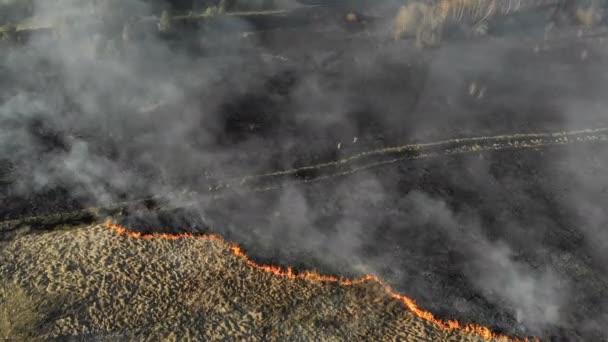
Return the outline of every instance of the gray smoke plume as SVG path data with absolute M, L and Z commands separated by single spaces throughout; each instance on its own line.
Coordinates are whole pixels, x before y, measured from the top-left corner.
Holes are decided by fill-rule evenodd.
M 158 33 L 156 23 L 128 26 L 133 18 L 159 18 L 168 3 L 137 0 L 109 1 L 36 1 L 31 2 L 34 19 L 57 25 L 53 33 L 34 35 L 19 47 L 11 45 L 0 49 L 0 159 L 11 167 L 6 173 L 0 166 L 1 204 L 8 207 L 13 199 L 60 187 L 84 205 L 101 206 L 152 195 L 170 199 L 172 207 L 191 206 L 197 217 L 264 260 L 350 275 L 375 273 L 444 319 L 460 313 L 465 320 L 495 326 L 509 333 L 551 335 L 560 329 L 571 329 L 570 339 L 605 336 L 605 290 L 606 200 L 608 150 L 602 145 L 546 151 L 510 152 L 406 162 L 313 184 L 284 184 L 281 189 L 258 194 L 240 193 L 234 198 L 211 198 L 203 191 L 217 181 L 334 160 L 366 150 L 400 144 L 457 137 L 578 129 L 606 124 L 606 47 L 572 42 L 573 48 L 561 48 L 562 41 L 542 42 L 545 31 L 537 16 L 521 24 L 510 18 L 502 37 L 473 42 L 447 42 L 440 50 L 418 51 L 408 42 L 388 42 L 387 24 L 366 32 L 350 31 L 335 21 L 305 33 L 287 29 L 265 36 L 253 22 L 235 17 L 223 18 L 222 24 L 192 33 Z M 365 5 L 375 15 L 386 15 L 396 8 L 392 0 L 381 6 Z M 295 2 L 278 1 L 283 9 L 299 8 Z M 29 10 L 20 9 L 10 13 L 18 17 Z M 179 196 L 185 192 L 197 194 L 187 198 Z M 5 0 L 0 7 L 16 4 Z

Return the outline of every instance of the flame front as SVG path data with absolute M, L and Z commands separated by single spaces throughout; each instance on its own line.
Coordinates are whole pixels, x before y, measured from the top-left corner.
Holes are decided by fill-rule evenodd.
M 131 231 L 121 226 L 116 225 L 109 221 L 104 224 L 110 229 L 121 235 L 136 239 L 163 239 L 168 240 L 191 239 L 213 240 L 229 246 L 232 253 L 237 257 L 241 258 L 250 267 L 274 274 L 279 277 L 284 277 L 290 279 L 303 279 L 308 281 L 338 283 L 343 286 L 350 286 L 368 282 L 374 282 L 380 285 L 384 290 L 388 296 L 404 304 L 406 308 L 418 317 L 431 323 L 443 330 L 460 330 L 464 332 L 479 336 L 487 340 L 516 341 L 531 341 L 528 339 L 522 339 L 511 337 L 493 332 L 487 327 L 474 324 L 469 324 L 463 325 L 454 320 L 448 320 L 446 321 L 435 318 L 433 314 L 427 311 L 420 309 L 413 299 L 397 293 L 393 291 L 391 287 L 375 275 L 368 274 L 360 278 L 350 279 L 324 275 L 311 271 L 300 272 L 296 274 L 291 267 L 283 268 L 275 266 L 259 264 L 249 258 L 239 246 L 228 242 L 220 236 L 211 234 L 205 235 L 195 235 L 187 233 L 175 234 L 160 233 L 146 234 L 139 232 Z M 535 337 L 532 341 L 539 341 Z

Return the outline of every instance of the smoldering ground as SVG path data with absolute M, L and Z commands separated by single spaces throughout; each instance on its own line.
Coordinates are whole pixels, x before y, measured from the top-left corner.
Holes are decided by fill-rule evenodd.
M 152 196 L 166 198 L 179 211 L 159 211 L 133 207 L 125 221 L 137 229 L 211 231 L 243 245 L 251 256 L 265 262 L 344 275 L 375 273 L 440 317 L 478 323 L 510 334 L 585 340 L 606 338 L 603 294 L 607 285 L 604 268 L 606 181 L 606 147 L 596 144 L 532 151 L 514 151 L 403 162 L 352 176 L 303 185 L 287 184 L 278 190 L 261 193 L 238 193 L 214 199 L 203 191 L 219 180 L 322 162 L 379 147 L 457 137 L 602 127 L 606 124 L 604 93 L 606 49 L 599 45 L 574 42 L 545 51 L 535 49 L 545 30 L 524 31 L 476 42 L 457 42 L 433 51 L 417 51 L 409 44 L 388 43 L 379 31 L 348 31 L 333 20 L 303 31 L 288 30 L 242 37 L 240 31 L 256 31 L 249 21 L 232 18 L 220 30 L 197 31 L 179 39 L 143 32 L 136 38 L 125 40 L 117 17 L 156 15 L 161 6 L 141 1 L 124 1 L 101 8 L 80 2 L 33 4 L 37 15 L 61 18 L 64 13 L 81 11 L 95 19 L 63 29 L 58 36 L 34 36 L 23 46 L 2 48 L 0 126 L 2 217 L 9 218 Z

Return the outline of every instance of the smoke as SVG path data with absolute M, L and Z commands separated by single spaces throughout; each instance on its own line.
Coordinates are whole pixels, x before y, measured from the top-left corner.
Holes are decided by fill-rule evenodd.
M 515 253 L 505 240 L 491 241 L 484 231 L 489 230 L 484 228 L 476 217 L 471 215 L 459 215 L 453 212 L 442 200 L 431 197 L 425 193 L 413 192 L 404 199 L 404 203 L 418 218 L 416 224 L 425 225 L 436 225 L 442 228 L 449 237 L 455 247 L 463 252 L 469 261 L 464 268 L 464 272 L 483 293 L 488 298 L 514 310 L 518 323 L 526 322 L 526 326 L 537 327 L 542 327 L 548 324 L 556 324 L 560 322 L 560 310 L 568 293 L 565 285 L 560 283 L 560 277 L 544 265 L 534 270 L 527 263 L 517 260 Z M 518 230 L 514 227 L 510 227 L 514 231 Z
M 123 41 L 116 34 L 116 21 L 127 14 L 150 15 L 147 4 L 140 1 L 129 1 L 105 7 L 101 1 L 91 14 L 92 3 L 83 2 L 63 3 L 35 2 L 36 14 L 56 23 L 66 16 L 88 16 L 57 39 L 39 36 L 27 42 L 27 49 L 12 49 L 5 52 L 4 67 L 7 81 L 2 108 L 2 138 L 10 143 L 2 146 L 10 149 L 5 155 L 22 164 L 21 168 L 34 170 L 37 176 L 27 180 L 30 187 L 42 187 L 48 183 L 66 182 L 92 196 L 98 196 L 101 189 L 110 188 L 92 201 L 106 203 L 114 193 L 131 189 L 125 185 L 139 182 L 136 168 L 156 170 L 156 174 L 148 186 L 175 186 L 178 178 L 201 176 L 213 164 L 229 175 L 228 163 L 222 160 L 233 156 L 213 153 L 216 143 L 214 129 L 218 129 L 218 118 L 212 113 L 240 87 L 246 89 L 263 77 L 246 55 L 233 54 L 221 59 L 216 56 L 198 59 L 151 34 L 138 42 Z M 59 142 L 49 152 L 48 142 L 37 143 L 37 135 L 59 135 L 64 141 Z M 44 126 L 42 132 L 35 132 L 30 126 L 39 121 Z M 221 36 L 215 43 L 219 51 L 224 48 Z M 253 71 L 234 66 L 251 64 Z M 193 91 L 200 91 L 197 101 L 193 101 Z M 46 67 L 42 72 L 39 67 L 42 63 Z M 95 141 L 95 146 L 90 146 L 90 141 Z M 35 160 L 38 155 L 44 160 Z
M 410 44 L 387 43 L 387 24 L 362 32 L 346 30 L 336 19 L 304 34 L 289 30 L 263 34 L 253 21 L 231 17 L 204 28 L 158 34 L 155 22 L 127 25 L 132 17 L 151 18 L 169 4 L 132 0 L 126 1 L 33 1 L 33 15 L 41 21 L 57 23 L 55 33 L 32 35 L 22 47 L 10 46 L 0 52 L 0 157 L 13 167 L 6 177 L 11 186 L 0 203 L 62 187 L 84 205 L 103 205 L 152 195 L 167 198 L 175 208 L 188 204 L 214 229 L 246 247 L 248 253 L 276 263 L 325 269 L 334 273 L 371 272 L 388 279 L 399 289 L 446 319 L 460 313 L 465 319 L 523 334 L 569 329 L 599 332 L 606 317 L 598 314 L 605 303 L 587 311 L 572 306 L 589 304 L 593 297 L 580 295 L 589 288 L 576 282 L 576 274 L 593 282 L 591 293 L 596 296 L 607 283 L 592 271 L 602 269 L 598 260 L 605 260 L 606 192 L 599 188 L 608 182 L 602 169 L 608 161 L 605 147 L 595 146 L 590 153 L 576 149 L 534 154 L 512 153 L 396 164 L 392 167 L 308 185 L 285 184 L 280 191 L 251 194 L 238 192 L 233 198 L 212 198 L 204 190 L 219 180 L 334 160 L 361 151 L 409 142 L 506 133 L 577 129 L 605 123 L 605 73 L 601 71 L 605 48 L 590 49 L 584 55 L 589 65 L 580 70 L 582 51 L 571 50 L 563 60 L 533 49 L 545 32 L 543 28 L 479 42 L 458 42 L 434 51 L 418 51 Z M 560 249 L 572 231 L 580 232 L 582 244 Z M 380 6 L 366 5 L 375 15 L 387 15 L 396 2 Z M 296 9 L 296 3 L 280 1 L 281 8 Z M 577 328 L 573 322 L 582 319 L 592 323 Z M 192 198 L 179 197 L 185 192 L 197 194 Z

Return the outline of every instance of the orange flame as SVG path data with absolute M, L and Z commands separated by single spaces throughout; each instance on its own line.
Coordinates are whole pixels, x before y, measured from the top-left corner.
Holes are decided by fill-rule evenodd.
M 407 309 L 420 318 L 427 321 L 444 330 L 459 330 L 471 334 L 479 336 L 487 340 L 515 341 L 520 342 L 531 342 L 528 338 L 522 339 L 496 333 L 492 331 L 487 327 L 474 324 L 468 324 L 464 325 L 454 320 L 449 320 L 445 321 L 435 318 L 433 314 L 427 311 L 420 309 L 413 299 L 407 297 L 394 292 L 391 287 L 375 275 L 368 274 L 360 278 L 353 279 L 339 278 L 332 276 L 324 275 L 311 271 L 300 272 L 296 274 L 291 267 L 285 269 L 277 266 L 265 265 L 259 264 L 249 258 L 239 246 L 228 242 L 220 236 L 211 234 L 205 235 L 194 235 L 189 233 L 173 234 L 162 233 L 144 234 L 140 232 L 131 231 L 121 226 L 115 225 L 108 220 L 105 224 L 108 228 L 121 235 L 137 239 L 162 239 L 169 240 L 190 239 L 197 238 L 197 239 L 218 241 L 229 246 L 233 254 L 241 259 L 252 268 L 261 270 L 275 275 L 279 277 L 284 277 L 290 279 L 303 279 L 308 281 L 337 283 L 343 286 L 350 286 L 372 281 L 380 285 L 384 290 L 388 296 L 404 304 Z M 532 341 L 539 341 L 536 337 Z

